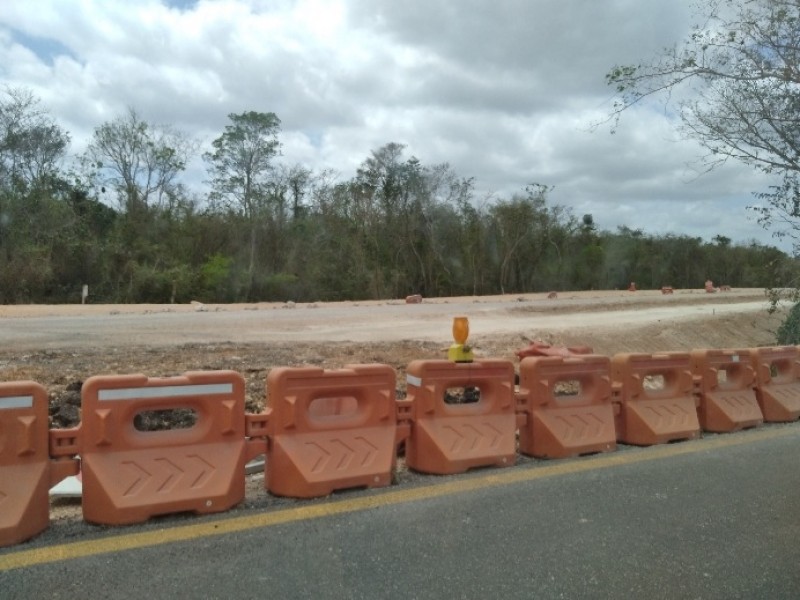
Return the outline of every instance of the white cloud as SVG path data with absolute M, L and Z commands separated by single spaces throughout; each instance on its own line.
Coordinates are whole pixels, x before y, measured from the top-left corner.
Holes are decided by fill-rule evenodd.
M 628 112 L 614 136 L 607 128 L 589 129 L 609 111 L 611 94 L 603 77 L 612 64 L 644 61 L 683 37 L 692 20 L 685 3 L 656 0 L 607 0 L 599 3 L 574 0 L 423 0 L 137 0 L 4 0 L 0 20 L 0 83 L 30 88 L 74 138 L 73 151 L 81 152 L 95 127 L 133 106 L 147 120 L 175 126 L 209 143 L 226 126 L 228 113 L 252 110 L 277 113 L 282 122 L 284 159 L 317 169 L 332 168 L 349 178 L 371 150 L 391 141 L 402 143 L 425 164 L 449 162 L 461 176 L 474 177 L 481 192 L 509 195 L 534 181 L 556 186 L 552 201 L 572 207 L 576 214 L 592 213 L 600 227 L 611 229 L 624 225 L 655 233 L 685 233 L 709 239 L 718 233 L 742 241 L 753 238 L 773 243 L 743 209 L 768 182 L 750 170 L 734 165 L 699 177 L 693 164 L 701 153 L 695 143 L 680 139 L 669 114 L 656 104 Z M 191 173 L 200 182 L 203 171 L 198 163 Z

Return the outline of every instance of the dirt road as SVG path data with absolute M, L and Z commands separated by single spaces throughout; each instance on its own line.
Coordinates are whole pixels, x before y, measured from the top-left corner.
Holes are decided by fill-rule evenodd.
M 473 337 L 542 332 L 549 334 L 583 331 L 617 332 L 658 324 L 679 324 L 696 320 L 701 327 L 727 315 L 756 315 L 765 310 L 766 304 L 762 290 L 740 290 L 722 294 L 707 294 L 692 290 L 664 296 L 657 292 L 590 292 L 566 294 L 556 300 L 533 294 L 516 296 L 436 299 L 409 305 L 399 301 L 383 302 L 308 304 L 194 305 L 0 306 L 0 346 L 19 350 L 144 345 L 159 347 L 195 343 L 291 343 L 430 341 L 449 343 L 452 316 L 468 315 Z

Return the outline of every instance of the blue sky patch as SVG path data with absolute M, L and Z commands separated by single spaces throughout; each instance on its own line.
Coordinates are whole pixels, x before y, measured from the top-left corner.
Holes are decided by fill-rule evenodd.
M 75 54 L 70 49 L 60 42 L 52 38 L 45 38 L 29 35 L 19 30 L 11 28 L 13 40 L 17 43 L 24 46 L 32 51 L 44 62 L 52 66 L 56 57 L 61 56 L 68 56 L 76 60 Z
M 184 10 L 193 8 L 197 4 L 198 0 L 164 0 L 164 4 L 169 7 Z

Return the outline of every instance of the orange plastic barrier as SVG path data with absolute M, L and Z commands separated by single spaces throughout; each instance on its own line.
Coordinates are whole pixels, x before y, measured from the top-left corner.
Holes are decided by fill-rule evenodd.
M 531 357 L 523 359 L 520 365 L 520 382 L 519 397 L 523 399 L 527 423 L 520 428 L 519 447 L 522 453 L 542 458 L 561 458 L 590 453 L 616 450 L 616 435 L 613 407 L 611 403 L 610 362 L 609 357 L 594 355 L 577 357 Z M 558 395 L 558 385 L 572 387 L 569 395 Z
M 92 377 L 85 381 L 82 390 L 82 420 L 79 426 L 83 489 L 83 516 L 89 522 L 105 524 L 123 524 L 143 521 L 155 515 L 186 511 L 209 513 L 225 511 L 244 499 L 244 466 L 247 461 L 266 450 L 265 442 L 245 440 L 244 379 L 233 371 L 187 372 L 179 377 L 150 379 L 142 375 Z M 189 428 L 160 431 L 139 431 L 135 424 L 136 415 L 144 412 L 173 410 L 179 408 L 193 410 L 196 420 Z
M 752 350 L 695 350 L 691 352 L 693 373 L 698 384 L 699 401 L 698 412 L 699 421 L 703 430 L 713 432 L 731 432 L 760 425 L 763 421 L 763 416 L 755 395 L 755 371 L 752 365 Z
M 691 359 L 688 353 L 677 352 L 664 354 L 617 354 L 611 360 L 612 382 L 612 400 L 615 404 L 617 438 L 619 442 L 640 445 L 650 445 L 685 439 L 699 438 L 700 429 L 693 389 L 693 379 L 691 369 Z
M 313 367 L 303 368 L 282 367 L 271 370 L 267 378 L 268 404 L 266 414 L 270 448 L 265 468 L 265 485 L 270 492 L 277 495 L 305 498 L 328 495 L 335 490 L 358 487 L 377 487 L 390 485 L 396 458 L 395 440 L 397 425 L 395 398 L 396 374 L 389 365 L 368 365 L 351 365 L 339 370 L 325 370 Z
M 756 371 L 756 396 L 766 422 L 786 422 L 800 419 L 800 364 L 798 360 L 798 348 L 792 345 L 784 347 L 754 348 L 752 358 L 754 367 Z
M 51 461 L 49 452 L 48 399 L 46 390 L 39 384 L 28 381 L 0 383 L 0 546 L 6 546 L 26 540 L 45 530 L 49 524 L 49 488 L 68 476 L 78 472 L 78 462 L 70 459 Z
M 409 468 L 426 473 L 443 474 L 459 473 L 478 466 L 511 466 L 516 460 L 516 423 L 514 389 L 514 367 L 510 361 L 495 359 L 484 359 L 468 363 L 458 363 L 442 360 L 420 360 L 412 362 L 407 369 L 407 398 L 413 407 L 413 424 L 406 445 L 406 463 Z M 445 395 L 454 390 L 459 398 L 451 399 L 454 403 L 447 403 Z

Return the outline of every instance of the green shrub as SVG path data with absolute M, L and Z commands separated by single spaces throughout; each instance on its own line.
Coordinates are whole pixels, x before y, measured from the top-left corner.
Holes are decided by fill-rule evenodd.
M 234 300 L 234 287 L 232 283 L 232 271 L 233 259 L 229 257 L 219 254 L 214 254 L 208 258 L 206 262 L 200 267 L 200 276 L 202 288 L 201 299 L 208 302 L 229 302 Z
M 800 344 L 800 301 L 792 307 L 783 323 L 779 327 L 777 333 L 777 343 L 780 345 L 796 345 Z

